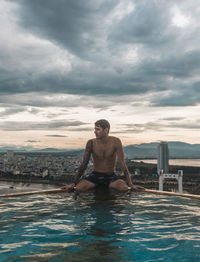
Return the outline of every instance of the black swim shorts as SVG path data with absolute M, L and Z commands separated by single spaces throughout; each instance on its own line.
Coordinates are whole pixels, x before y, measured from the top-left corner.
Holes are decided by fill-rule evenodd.
M 93 172 L 85 177 L 84 180 L 87 180 L 95 184 L 95 185 L 99 185 L 108 186 L 110 183 L 115 181 L 119 179 L 124 179 L 124 176 L 117 176 L 114 172 L 110 174 L 103 173 L 95 171 L 93 171 Z

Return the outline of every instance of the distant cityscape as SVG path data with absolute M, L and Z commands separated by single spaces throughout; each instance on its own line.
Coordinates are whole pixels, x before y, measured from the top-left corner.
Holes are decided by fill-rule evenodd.
M 9 149 L 5 152 L 0 152 L 0 180 L 14 181 L 18 182 L 54 183 L 52 184 L 58 183 L 59 184 L 72 182 L 77 171 L 81 163 L 83 155 L 83 150 L 59 152 L 41 151 L 43 152 L 21 152 Z M 179 170 L 183 170 L 183 185 L 187 192 L 194 192 L 199 193 L 200 191 L 199 185 L 200 179 L 200 167 L 182 166 L 168 166 L 168 158 L 169 154 L 167 145 L 161 148 L 159 144 L 156 144 L 146 144 L 140 145 L 139 149 L 140 153 L 147 147 L 152 154 L 152 147 L 154 150 L 154 159 L 158 157 L 157 163 L 146 163 L 142 161 L 138 162 L 134 160 L 137 148 L 133 150 L 133 146 L 125 147 L 126 162 L 134 183 L 140 184 L 146 187 L 151 188 L 158 189 L 159 169 L 164 171 L 164 173 L 170 173 L 177 174 Z M 165 183 L 166 190 L 171 190 L 171 187 L 176 187 L 177 181 L 170 181 Z M 172 145 L 179 149 L 188 148 L 188 144 L 182 144 L 181 142 Z M 85 174 L 86 175 L 91 172 L 93 164 L 91 159 Z M 118 175 L 122 174 L 122 170 L 117 163 L 116 172 Z M 196 145 L 197 153 L 198 151 L 198 146 Z M 135 154 L 131 154 L 132 151 Z
M 27 177 L 47 179 L 54 180 L 65 180 L 71 176 L 73 176 L 75 172 L 80 165 L 81 161 L 81 157 L 76 155 L 72 155 L 60 154 L 59 155 L 53 154 L 19 154 L 15 154 L 14 150 L 9 150 L 4 154 L 0 154 L 0 170 L 1 176 L 14 176 L 15 178 L 20 177 Z M 93 164 L 89 163 L 88 168 Z

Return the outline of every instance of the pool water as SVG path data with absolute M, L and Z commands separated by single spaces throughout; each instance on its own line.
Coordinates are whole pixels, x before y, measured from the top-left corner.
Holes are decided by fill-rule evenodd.
M 114 261 L 200 261 L 200 201 L 187 198 L 164 196 L 133 192 L 122 194 L 114 194 L 108 191 L 103 191 L 99 191 L 83 194 L 72 193 L 49 195 L 35 195 L 13 198 L 0 198 L 0 261 L 12 262 L 25 261 L 97 261 Z

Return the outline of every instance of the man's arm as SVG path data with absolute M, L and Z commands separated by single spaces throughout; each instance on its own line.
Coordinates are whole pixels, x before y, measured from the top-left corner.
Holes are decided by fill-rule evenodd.
M 78 172 L 75 177 L 74 183 L 76 184 L 80 181 L 79 180 L 84 173 L 84 171 L 85 171 L 87 167 L 91 156 L 92 150 L 92 144 L 93 146 L 92 138 L 91 140 L 87 140 L 89 141 L 87 142 L 83 158 L 81 165 L 78 170 Z
M 83 158 L 80 168 L 79 167 L 78 172 L 75 176 L 74 183 L 72 183 L 69 185 L 62 186 L 61 189 L 69 191 L 74 190 L 74 188 L 79 181 L 80 178 L 83 174 L 87 167 L 88 163 L 89 162 L 92 151 L 92 144 L 93 144 L 92 140 L 88 140 L 88 142 L 87 142 Z
M 117 157 L 124 174 L 125 175 L 128 186 L 132 188 L 133 189 L 144 189 L 144 188 L 133 184 L 131 178 L 129 171 L 124 158 L 124 153 L 121 141 L 120 140 L 119 138 L 116 145 L 117 147 Z
M 129 171 L 125 162 L 123 149 L 122 144 L 119 138 L 116 145 L 117 147 L 117 157 L 121 167 L 126 178 L 128 186 L 132 187 L 133 185 L 130 175 Z

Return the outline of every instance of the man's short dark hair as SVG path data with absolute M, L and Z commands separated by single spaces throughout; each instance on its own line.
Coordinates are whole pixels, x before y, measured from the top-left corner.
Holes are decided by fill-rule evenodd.
M 110 129 L 110 124 L 107 120 L 103 119 L 101 119 L 95 122 L 95 126 L 100 127 L 104 129 L 108 128 L 109 131 Z

